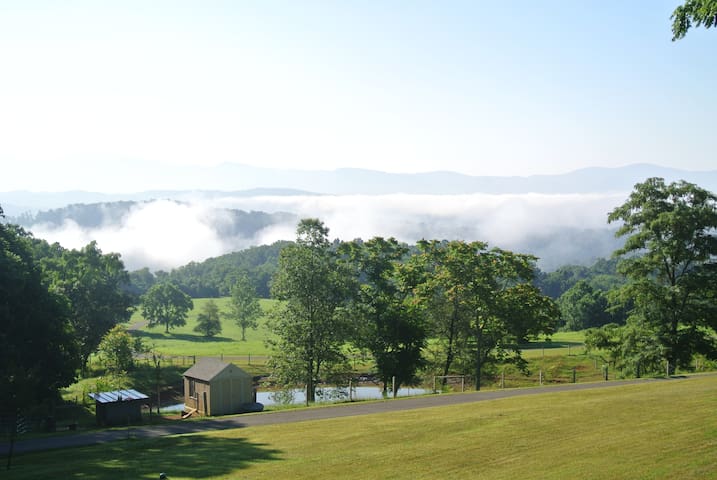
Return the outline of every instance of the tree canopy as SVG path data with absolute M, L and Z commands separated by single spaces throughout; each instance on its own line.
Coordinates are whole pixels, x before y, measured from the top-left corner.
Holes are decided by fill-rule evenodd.
M 612 211 L 607 220 L 622 223 L 616 235 L 626 236 L 625 246 L 614 253 L 621 258 L 618 268 L 631 281 L 621 288 L 620 296 L 624 302 L 631 302 L 627 329 L 655 339 L 659 346 L 662 358 L 668 361 L 671 368 L 688 366 L 694 354 L 703 354 L 711 358 L 717 358 L 717 345 L 714 333 L 717 329 L 717 208 L 717 196 L 693 184 L 682 181 L 666 184 L 662 178 L 650 178 L 643 183 L 637 184 L 626 202 Z
M 315 401 L 317 382 L 345 364 L 346 359 L 343 348 L 348 336 L 347 318 L 341 313 L 348 294 L 346 283 L 348 276 L 338 263 L 335 253 L 328 239 L 328 229 L 319 219 L 303 219 L 298 223 L 296 244 L 283 248 L 279 258 L 279 268 L 272 281 L 272 292 L 274 297 L 283 301 L 272 314 L 270 328 L 276 335 L 276 339 L 269 341 L 274 348 L 271 362 L 276 378 L 286 384 L 302 384 L 306 386 L 306 403 Z
M 231 290 L 231 297 L 229 307 L 229 311 L 225 313 L 225 316 L 234 321 L 241 328 L 242 336 L 241 340 L 246 342 L 246 328 L 256 329 L 258 325 L 258 319 L 262 314 L 261 306 L 256 296 L 256 292 L 247 275 L 240 275 Z
M 402 274 L 402 265 L 408 254 L 408 247 L 399 243 L 396 239 L 376 237 L 365 242 L 355 241 L 342 245 L 341 251 L 355 275 L 353 298 L 349 312 L 353 320 L 353 341 L 356 346 L 370 350 L 376 364 L 376 369 L 386 392 L 389 382 L 393 387 L 395 397 L 401 385 L 414 383 L 417 370 L 424 364 L 422 350 L 426 343 L 427 332 L 420 306 L 413 298 L 411 276 Z
M 673 21 L 672 27 L 673 41 L 684 38 L 690 28 L 703 26 L 707 29 L 717 25 L 717 0 L 685 0 L 684 4 L 677 6 L 670 17 Z
M 165 325 L 165 333 L 168 333 L 171 327 L 182 326 L 186 324 L 186 320 L 188 313 L 193 307 L 193 302 L 191 298 L 183 292 L 175 285 L 171 283 L 164 282 L 153 285 L 141 299 L 141 311 L 143 316 L 148 322 L 150 327 L 161 325 Z
M 119 255 L 115 253 L 103 254 L 95 241 L 79 250 L 67 250 L 56 244 L 51 246 L 44 241 L 36 245 L 36 251 L 45 251 L 40 261 L 55 290 L 61 293 L 68 299 L 71 312 L 71 319 L 79 345 L 84 368 L 90 355 L 97 349 L 103 336 L 114 326 L 126 321 L 130 318 L 133 299 L 126 289 L 129 283 L 129 276 Z
M 0 414 L 16 414 L 19 409 L 40 404 L 44 401 L 55 397 L 59 388 L 67 386 L 74 380 L 80 364 L 79 348 L 70 319 L 71 312 L 66 299 L 61 295 L 51 291 L 43 277 L 41 269 L 34 259 L 30 235 L 17 226 L 0 223 L 0 366 Z

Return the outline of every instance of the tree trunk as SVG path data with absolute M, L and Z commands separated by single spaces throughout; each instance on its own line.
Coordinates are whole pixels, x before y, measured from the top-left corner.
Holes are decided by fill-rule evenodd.
M 242 336 L 241 340 L 244 341 L 246 341 L 245 336 L 245 330 L 246 328 L 243 324 L 241 328 L 242 332 Z
M 444 366 L 443 376 L 442 381 L 442 385 L 444 388 L 447 384 L 447 380 L 446 376 L 450 373 L 450 367 L 454 359 L 454 345 L 455 327 L 457 312 L 454 304 L 454 307 L 449 328 L 449 335 L 447 351 L 446 356 L 446 360 Z
M 482 332 L 479 327 L 476 333 L 475 372 L 475 390 L 478 391 L 480 390 L 481 379 L 482 359 Z

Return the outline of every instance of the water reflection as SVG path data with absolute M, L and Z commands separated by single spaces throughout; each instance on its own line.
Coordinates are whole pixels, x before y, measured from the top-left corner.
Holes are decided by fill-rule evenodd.
M 362 400 L 379 399 L 383 398 L 383 392 L 381 388 L 375 387 L 352 387 L 349 395 L 349 388 L 325 387 L 316 390 L 316 403 L 328 403 L 340 401 L 353 400 Z M 268 392 L 257 392 L 257 402 L 261 403 L 266 406 L 277 405 L 305 404 L 306 400 L 305 390 L 301 389 L 293 389 L 287 390 Z M 420 388 L 400 388 L 397 395 L 403 397 L 428 393 L 428 390 Z

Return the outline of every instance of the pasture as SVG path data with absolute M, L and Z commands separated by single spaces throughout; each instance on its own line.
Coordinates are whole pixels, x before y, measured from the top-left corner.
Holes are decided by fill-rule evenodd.
M 444 407 L 229 430 L 144 440 L 129 439 L 97 446 L 29 454 L 15 456 L 12 469 L 4 473 L 8 480 L 58 477 L 97 480 L 109 478 L 154 479 L 163 471 L 172 479 L 232 479 L 315 478 L 319 477 L 416 479 L 451 478 L 510 479 L 617 479 L 621 478 L 688 479 L 714 478 L 717 471 L 717 376 L 700 376 L 692 378 L 664 380 L 605 389 L 550 393 Z
M 147 327 L 139 309 L 134 312 L 127 326 L 133 329 L 133 335 L 142 339 L 145 345 L 152 348 L 166 356 L 241 356 L 254 355 L 258 357 L 266 356 L 269 352 L 264 342 L 271 336 L 266 324 L 267 316 L 270 310 L 278 303 L 274 300 L 260 299 L 260 304 L 265 315 L 258 320 L 259 325 L 257 329 L 246 329 L 246 341 L 241 341 L 241 328 L 232 321 L 222 317 L 222 331 L 219 335 L 212 337 L 206 337 L 193 330 L 197 324 L 197 317 L 202 311 L 202 307 L 210 299 L 193 299 L 194 307 L 188 316 L 186 325 L 169 329 L 169 333 L 165 333 L 164 326 Z M 229 298 L 212 299 L 222 312 L 228 310 Z

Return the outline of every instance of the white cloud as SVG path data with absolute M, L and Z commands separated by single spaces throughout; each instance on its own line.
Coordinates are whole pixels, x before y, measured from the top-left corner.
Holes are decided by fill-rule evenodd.
M 345 240 L 378 236 L 389 237 L 412 243 L 422 238 L 478 240 L 486 241 L 492 246 L 517 250 L 539 240 L 542 250 L 534 253 L 544 257 L 543 265 L 555 266 L 576 261 L 577 257 L 604 256 L 611 252 L 585 252 L 569 238 L 554 235 L 564 229 L 585 230 L 595 229 L 607 231 L 606 214 L 624 199 L 624 195 L 491 195 L 483 194 L 461 195 L 394 195 L 221 197 L 217 199 L 194 199 L 191 204 L 162 200 L 138 204 L 117 225 L 105 225 L 99 228 L 82 228 L 70 220 L 59 228 L 36 224 L 31 229 L 36 236 L 69 248 L 79 248 L 96 239 L 103 252 L 120 252 L 127 268 L 131 270 L 147 266 L 153 269 L 169 269 L 252 246 L 294 239 L 296 226 L 293 221 L 270 226 L 249 237 L 219 235 L 233 221 L 227 213 L 227 208 L 255 211 L 295 213 L 296 218 L 317 217 L 330 227 L 330 237 Z M 610 245 L 595 238 L 596 245 L 609 250 Z

